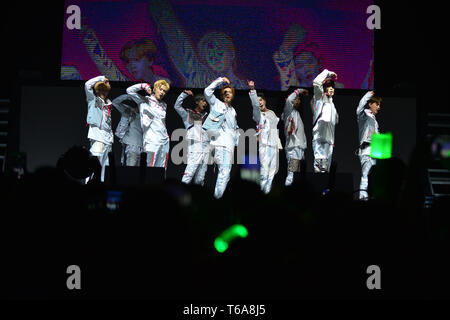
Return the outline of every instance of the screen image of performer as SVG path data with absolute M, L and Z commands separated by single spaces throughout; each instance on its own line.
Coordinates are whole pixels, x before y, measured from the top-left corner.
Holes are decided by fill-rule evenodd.
M 138 105 L 139 101 L 134 96 L 127 94 L 123 94 L 112 101 L 113 106 L 121 113 L 121 118 L 116 128 L 115 135 L 119 138 L 122 145 L 121 162 L 122 166 L 139 166 L 140 162 L 140 155 L 143 150 L 143 132 L 141 126 L 141 122 Z M 133 102 L 133 107 L 129 104 Z
M 133 80 L 138 81 L 152 83 L 156 82 L 158 80 L 165 80 L 170 84 L 170 80 L 166 77 L 168 73 L 161 67 L 154 64 L 155 57 L 157 53 L 157 49 L 153 42 L 148 38 L 143 38 L 141 39 L 127 42 L 122 48 L 120 54 L 120 59 L 126 63 L 126 68 L 132 76 Z
M 108 154 L 111 150 L 114 138 L 111 123 L 111 115 L 112 105 L 111 101 L 107 98 L 111 88 L 109 81 L 105 76 L 98 76 L 89 80 L 85 84 L 85 90 L 88 107 L 87 118 L 87 124 L 89 127 L 88 134 L 88 138 L 90 141 L 90 154 L 98 158 L 101 166 L 101 176 L 100 180 L 104 182 L 105 168 L 109 163 Z M 93 177 L 89 177 L 86 180 L 87 183 Z
M 196 51 L 194 45 L 188 34 L 176 16 L 174 10 L 169 1 L 152 0 L 149 6 L 149 11 L 158 27 L 166 45 L 168 52 L 175 67 L 184 79 L 185 87 L 196 88 L 204 88 L 221 75 L 225 75 L 230 81 L 234 88 L 239 89 L 246 89 L 247 85 L 245 81 L 236 75 L 234 68 L 236 55 L 236 49 L 232 39 L 230 36 L 220 31 L 213 31 L 205 33 L 198 42 Z
M 127 88 L 127 93 L 134 96 L 138 102 L 141 124 L 143 135 L 143 148 L 147 155 L 147 166 L 152 167 L 163 167 L 167 169 L 168 156 L 169 150 L 169 136 L 165 125 L 167 104 L 162 100 L 170 89 L 170 85 L 164 80 L 159 80 L 154 83 L 153 92 L 149 83 L 140 83 Z M 144 90 L 149 94 L 144 97 L 137 92 Z
M 245 80 L 239 78 L 236 74 L 234 68 L 235 64 L 236 50 L 232 38 L 223 32 L 213 31 L 203 35 L 198 44 L 198 50 L 201 61 L 203 61 L 206 66 L 216 74 L 225 74 L 235 89 L 246 89 L 246 84 Z
M 202 94 L 193 95 L 193 92 L 189 90 L 184 90 L 178 97 L 175 103 L 174 107 L 176 111 L 180 116 L 186 129 L 187 129 L 186 136 L 188 146 L 187 165 L 181 182 L 188 184 L 192 181 L 195 184 L 203 186 L 209 158 L 209 138 L 207 132 L 202 127 L 203 124 L 208 114 L 206 110 L 208 105 L 204 95 Z M 195 105 L 195 108 L 183 108 L 182 103 L 189 96 L 194 96 Z
M 279 119 L 273 111 L 268 109 L 266 105 L 266 99 L 264 94 L 256 91 L 254 81 L 248 81 L 248 85 L 250 89 L 249 95 L 251 102 L 253 115 L 253 119 L 256 123 L 257 127 L 257 133 L 259 145 L 258 151 L 261 165 L 260 172 L 260 186 L 262 191 L 266 194 L 270 192 L 272 185 L 273 179 L 278 170 L 279 158 L 279 150 L 281 147 L 281 143 L 279 138 L 277 126 L 279 121 Z
M 359 130 L 359 143 L 358 154 L 361 165 L 361 175 L 359 199 L 362 200 L 368 200 L 369 196 L 367 191 L 368 183 L 368 178 L 371 168 L 376 164 L 376 160 L 370 157 L 370 142 L 374 133 L 379 133 L 379 126 L 376 117 L 381 107 L 382 98 L 375 96 L 374 91 L 369 91 L 361 99 L 356 110 L 357 119 Z
M 318 74 L 323 67 L 320 62 L 321 58 L 313 51 L 313 47 L 317 49 L 317 43 L 305 43 L 307 32 L 301 25 L 294 23 L 289 28 L 283 37 L 283 41 L 277 51 L 273 55 L 273 60 L 280 76 L 281 91 L 285 91 L 290 87 L 310 87 L 313 81 L 314 75 Z M 344 88 L 344 84 L 336 81 L 335 84 L 336 88 Z
M 225 191 L 230 178 L 230 174 L 234 157 L 234 149 L 238 142 L 239 135 L 235 109 L 232 107 L 231 103 L 235 95 L 235 91 L 233 87 L 229 85 L 230 81 L 227 77 L 220 77 L 212 82 L 204 91 L 205 98 L 210 107 L 210 112 L 202 127 L 207 130 L 210 141 L 210 145 L 214 156 L 214 160 L 218 167 L 218 174 L 214 192 L 214 196 L 217 200 L 222 197 Z M 214 94 L 214 90 L 223 83 L 227 83 L 220 91 L 223 102 L 216 98 Z
M 306 147 L 307 149 L 307 143 L 304 129 L 304 125 L 300 113 L 301 102 L 302 96 L 308 95 L 308 90 L 299 88 L 290 94 L 286 100 L 283 112 L 281 118 L 284 123 L 284 132 L 286 140 L 285 145 L 285 151 L 287 160 L 288 168 L 287 176 L 285 181 L 285 185 L 288 186 L 292 185 L 294 178 L 294 172 L 299 172 L 301 167 L 301 161 L 304 160 Z
M 338 79 L 336 73 L 325 69 L 313 80 L 314 96 L 312 101 L 313 125 L 312 135 L 313 134 L 312 144 L 314 155 L 314 173 L 324 173 L 329 172 L 331 165 L 335 136 L 335 127 L 339 120 L 337 111 L 333 102 L 333 98 L 335 91 L 334 79 Z

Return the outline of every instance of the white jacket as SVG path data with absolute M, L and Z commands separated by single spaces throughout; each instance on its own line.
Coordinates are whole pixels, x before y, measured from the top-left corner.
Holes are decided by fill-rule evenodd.
M 143 143 L 143 133 L 142 131 L 139 113 L 136 113 L 135 110 L 125 103 L 125 101 L 130 100 L 137 102 L 140 102 L 130 94 L 124 94 L 114 99 L 112 103 L 121 114 L 122 115 L 118 125 L 116 129 L 115 135 L 120 138 L 122 143 L 135 146 L 142 147 Z
M 145 83 L 137 84 L 126 89 L 127 93 L 134 96 L 139 102 L 139 109 L 141 122 L 141 126 L 143 133 L 143 147 L 146 152 L 154 152 L 158 147 L 169 143 L 169 136 L 166 127 L 165 122 L 167 106 L 165 102 L 159 101 L 156 99 L 154 95 L 148 96 L 140 96 L 137 92 L 141 90 L 144 90 L 151 85 Z
M 207 131 L 202 128 L 203 121 L 205 120 L 208 114 L 207 112 L 199 113 L 194 110 L 190 109 L 186 109 L 181 106 L 185 98 L 189 96 L 187 93 L 182 92 L 178 97 L 175 103 L 174 107 L 176 111 L 180 116 L 187 131 L 186 135 L 186 139 L 191 140 L 191 144 L 209 144 L 208 138 Z
M 361 146 L 365 142 L 370 143 L 373 133 L 379 133 L 379 128 L 378 123 L 374 114 L 370 110 L 365 108 L 365 106 L 372 96 L 373 94 L 369 91 L 363 96 L 358 105 L 356 112 L 359 130 L 359 142 Z M 360 151 L 361 155 L 370 155 L 370 146 Z
M 218 129 L 212 132 L 208 132 L 211 137 L 211 145 L 216 146 L 223 146 L 229 151 L 234 151 L 234 147 L 237 146 L 239 137 L 238 128 L 236 117 L 237 115 L 235 110 L 232 106 L 225 103 L 215 97 L 214 92 L 217 86 L 222 83 L 222 78 L 218 78 L 209 85 L 204 91 L 205 98 L 209 105 L 211 111 L 208 117 L 211 118 L 217 118 L 212 120 L 213 122 L 220 117 L 214 117 L 214 114 L 224 116 L 218 121 L 222 121 Z
M 297 89 L 292 93 L 290 94 L 286 100 L 284 109 L 281 117 L 284 123 L 284 130 L 286 141 L 285 148 L 288 149 L 295 147 L 298 147 L 302 149 L 307 149 L 307 143 L 305 134 L 304 129 L 304 125 L 299 112 L 293 106 L 294 101 L 301 93 L 301 89 Z
M 257 125 L 257 133 L 259 140 L 260 144 L 267 145 L 278 148 L 280 146 L 277 126 L 279 121 L 279 119 L 273 111 L 269 110 L 265 112 L 261 112 L 256 90 L 250 90 L 249 94 L 252 105 L 253 113 L 253 119 Z
M 88 139 L 98 141 L 108 145 L 112 144 L 114 139 L 113 136 L 111 120 L 112 102 L 108 99 L 104 100 L 94 94 L 94 86 L 97 82 L 106 80 L 104 76 L 98 76 L 85 82 L 85 88 L 86 98 L 88 105 L 87 123 L 89 124 Z
M 330 144 L 334 144 L 335 132 L 335 126 L 338 122 L 338 114 L 334 105 L 332 97 L 327 96 L 324 92 L 322 84 L 325 79 L 335 74 L 325 68 L 313 81 L 314 91 L 314 95 L 312 107 L 313 117 L 313 141 L 318 140 L 325 141 Z

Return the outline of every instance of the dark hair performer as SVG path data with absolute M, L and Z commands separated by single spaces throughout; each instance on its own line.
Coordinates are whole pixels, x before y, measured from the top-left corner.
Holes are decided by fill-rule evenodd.
M 234 88 L 229 85 L 230 81 L 227 77 L 220 77 L 211 83 L 204 91 L 205 98 L 210 106 L 210 113 L 202 127 L 207 130 L 211 141 L 210 144 L 212 151 L 214 151 L 214 160 L 218 167 L 218 174 L 214 194 L 215 199 L 222 198 L 229 180 L 234 156 L 234 149 L 237 145 L 239 136 L 235 110 L 231 104 L 235 94 Z M 221 95 L 223 102 L 215 97 L 214 90 L 223 83 L 227 83 L 227 85 L 221 88 Z
M 142 130 L 140 116 L 138 107 L 131 108 L 124 102 L 129 101 L 134 101 L 136 104 L 140 102 L 133 96 L 128 94 L 124 94 L 112 100 L 112 103 L 117 110 L 121 113 L 121 118 L 117 126 L 115 134 L 120 140 L 122 147 L 121 164 L 124 166 L 139 166 L 140 160 L 140 155 L 143 151 L 143 132 Z
M 319 173 L 329 172 L 331 164 L 333 150 L 334 146 L 335 130 L 335 126 L 338 122 L 338 114 L 333 102 L 333 97 L 335 92 L 334 87 L 334 79 L 338 79 L 335 73 L 325 69 L 313 80 L 314 94 L 312 109 L 313 115 L 313 137 L 312 144 L 314 155 L 314 172 Z
M 286 186 L 290 186 L 293 182 L 294 178 L 294 172 L 300 172 L 300 162 L 304 160 L 305 156 L 304 155 L 307 144 L 306 138 L 304 130 L 304 125 L 300 114 L 301 100 L 303 95 L 308 95 L 308 91 L 305 89 L 298 88 L 287 97 L 281 118 L 284 123 L 284 131 L 286 139 L 285 150 L 288 166 L 288 171 L 285 183 Z
M 111 115 L 112 103 L 107 97 L 111 88 L 109 81 L 105 76 L 99 76 L 88 80 L 85 84 L 85 90 L 88 107 L 87 120 L 87 125 L 89 126 L 88 137 L 90 141 L 90 153 L 98 158 L 102 169 L 101 172 L 101 181 L 104 182 L 105 167 L 109 164 L 108 155 L 114 140 L 111 124 Z M 85 180 L 87 182 L 93 177 L 89 177 Z
M 358 155 L 360 159 L 362 172 L 361 173 L 360 190 L 359 199 L 364 200 L 368 199 L 367 187 L 368 185 L 368 177 L 371 167 L 376 164 L 376 160 L 370 157 L 370 144 L 373 133 L 379 133 L 378 123 L 376 119 L 376 116 L 379 112 L 382 100 L 380 97 L 375 96 L 373 91 L 368 91 L 362 98 L 359 103 L 356 111 L 359 130 L 359 139 L 360 145 L 358 149 Z
M 279 119 L 273 111 L 268 109 L 266 105 L 266 100 L 264 94 L 260 92 L 256 93 L 254 81 L 248 81 L 248 85 L 250 89 L 249 96 L 252 104 L 253 114 L 253 119 L 257 125 L 257 133 L 259 144 L 259 156 L 261 165 L 260 174 L 260 182 L 261 190 L 266 194 L 270 193 L 273 179 L 278 170 L 279 156 L 279 148 L 281 148 L 281 143 L 279 138 L 277 126 L 279 121 Z
M 183 109 L 182 104 L 185 98 L 194 94 L 189 90 L 184 90 L 178 97 L 175 103 L 174 107 L 176 111 L 180 116 L 187 130 L 186 137 L 188 145 L 187 165 L 181 182 L 188 184 L 194 179 L 193 183 L 199 185 L 203 186 L 205 174 L 207 170 L 207 166 L 209 157 L 209 139 L 206 131 L 201 128 L 208 114 L 206 111 L 207 103 L 204 95 L 199 94 L 194 97 L 195 105 L 194 109 L 184 108 Z

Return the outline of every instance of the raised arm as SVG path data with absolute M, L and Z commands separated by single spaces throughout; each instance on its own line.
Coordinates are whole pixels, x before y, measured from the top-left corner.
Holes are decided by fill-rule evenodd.
M 252 104 L 253 120 L 258 124 L 259 124 L 261 119 L 261 112 L 256 90 L 252 89 L 254 90 L 250 90 L 249 95 Z
M 334 72 L 327 70 L 329 69 L 325 69 L 313 80 L 314 94 L 314 99 L 317 100 L 321 99 L 322 96 L 324 92 L 323 89 L 323 82 L 326 78 L 334 76 L 336 77 L 336 75 Z
M 119 111 L 122 115 L 129 116 L 130 113 L 134 111 L 134 108 L 131 106 L 123 102 L 129 100 L 134 100 L 132 101 L 136 102 L 134 98 L 130 95 L 128 94 L 124 94 L 119 96 L 112 101 L 113 106 Z
M 140 83 L 131 86 L 126 89 L 127 94 L 129 94 L 131 95 L 135 98 L 139 99 L 139 101 L 143 101 L 143 97 L 137 93 L 142 90 L 148 91 L 146 92 L 150 94 L 151 94 L 151 88 L 150 84 L 146 83 Z
M 224 82 L 229 83 L 230 83 L 228 79 L 224 77 L 220 77 L 215 80 L 207 87 L 204 90 L 205 99 L 212 109 L 214 106 L 217 98 L 215 97 L 214 92 L 217 87 L 218 86 Z
M 248 85 L 250 89 L 249 94 L 250 100 L 251 100 L 253 116 L 253 120 L 258 124 L 260 123 L 261 117 L 260 105 L 259 102 L 253 81 L 248 81 Z
M 364 107 L 372 96 L 374 95 L 374 92 L 372 91 L 368 91 L 361 99 L 359 103 L 357 108 L 356 113 L 358 116 L 364 109 Z
M 306 89 L 298 88 L 291 93 L 286 100 L 282 116 L 283 120 L 284 119 L 289 116 L 292 112 L 294 108 L 294 101 L 299 95 L 303 94 L 307 94 L 308 92 Z
M 174 106 L 175 111 L 178 113 L 182 120 L 186 128 L 187 127 L 189 126 L 188 121 L 189 115 L 187 111 L 182 106 L 183 101 L 190 95 L 190 94 L 186 92 L 190 92 L 192 96 L 192 92 L 186 90 L 180 94 L 177 99 Z
M 86 80 L 85 86 L 86 98 L 88 102 L 91 100 L 95 99 L 94 88 L 94 86 L 97 82 L 106 80 L 106 77 L 102 75 L 103 76 L 98 76 L 87 81 Z

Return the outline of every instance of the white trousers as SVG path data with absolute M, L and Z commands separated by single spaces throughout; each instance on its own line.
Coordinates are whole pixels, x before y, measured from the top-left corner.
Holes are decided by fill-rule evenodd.
M 228 150 L 224 147 L 220 146 L 215 146 L 213 152 L 214 150 L 214 161 L 218 167 L 218 174 L 215 187 L 214 196 L 217 199 L 221 198 L 225 191 L 230 178 L 230 174 L 232 166 L 233 158 L 233 152 Z
M 106 144 L 99 141 L 91 140 L 90 143 L 91 147 L 90 148 L 90 154 L 98 158 L 101 166 L 101 182 L 104 182 L 105 170 L 106 166 L 109 165 L 109 161 L 108 154 L 111 150 L 111 145 Z M 86 183 L 91 180 L 93 176 L 89 176 L 91 177 L 86 178 Z
M 121 162 L 122 166 L 139 166 L 140 164 L 140 153 L 142 152 L 142 148 L 138 146 L 123 144 L 122 145 L 122 149 Z
M 314 172 L 329 172 L 330 170 L 332 158 L 333 148 L 334 147 L 332 144 L 319 140 L 314 140 L 312 144 L 314 155 Z
M 168 158 L 169 152 L 169 143 L 167 143 L 162 145 L 156 146 L 151 149 L 153 151 L 146 151 L 147 155 L 147 166 L 150 167 L 163 167 L 167 169 Z
M 189 184 L 193 179 L 193 183 L 199 185 L 204 186 L 204 179 L 207 169 L 208 162 L 209 158 L 209 152 L 204 152 L 188 151 L 187 160 L 187 164 L 182 180 L 183 183 Z
M 368 176 L 370 172 L 370 169 L 376 164 L 376 160 L 372 158 L 368 155 L 363 155 L 359 156 L 361 164 L 361 175 L 360 188 L 359 199 L 364 200 L 368 199 L 368 194 L 367 190 L 368 184 Z
M 289 164 L 291 160 L 292 159 L 299 160 L 303 160 L 304 158 L 304 149 L 299 147 L 293 147 L 291 148 L 286 148 L 285 150 L 287 161 L 288 168 L 287 172 L 287 176 L 285 182 L 285 186 L 289 186 L 292 185 L 294 178 L 294 172 L 290 171 L 289 168 Z
M 261 166 L 260 171 L 260 183 L 261 189 L 266 195 L 270 192 L 274 176 L 278 171 L 279 158 L 278 155 L 278 146 L 271 146 L 260 144 L 259 147 L 259 154 Z

